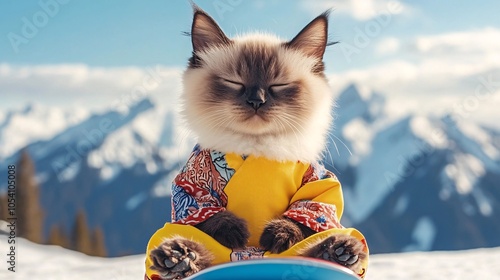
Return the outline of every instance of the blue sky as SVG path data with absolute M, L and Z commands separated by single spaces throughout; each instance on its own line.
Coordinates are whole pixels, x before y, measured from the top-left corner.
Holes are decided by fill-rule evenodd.
M 500 2 L 491 0 L 479 1 L 450 1 L 324 0 L 198 0 L 197 4 L 211 14 L 229 36 L 256 30 L 268 31 L 287 39 L 291 38 L 314 17 L 328 8 L 333 8 L 330 20 L 330 39 L 342 43 L 329 48 L 325 56 L 326 67 L 333 89 L 337 91 L 352 82 L 386 94 L 393 103 L 393 109 L 403 114 L 406 110 L 433 112 L 447 104 L 463 102 L 472 95 L 481 78 L 488 79 L 500 72 L 500 21 L 497 20 Z M 2 99 L 0 110 L 18 108 L 29 102 L 58 106 L 79 105 L 91 108 L 104 107 L 128 92 L 153 68 L 177 69 L 177 74 L 184 67 L 191 51 L 190 39 L 181 33 L 190 30 L 192 11 L 188 0 L 129 0 L 117 1 L 40 0 L 36 1 L 0 1 L 0 92 Z M 179 74 L 169 76 L 158 88 L 151 91 L 153 97 L 165 92 L 179 92 Z M 478 114 L 484 119 L 497 110 L 482 108 Z M 496 87 L 487 103 L 497 100 Z M 433 98 L 431 106 L 418 106 L 428 101 Z
M 181 35 L 181 31 L 189 31 L 191 21 L 191 8 L 187 0 L 161 0 L 91 1 L 65 0 L 67 4 L 60 4 L 55 0 L 40 1 L 0 1 L 0 9 L 2 13 L 0 32 L 3 36 L 0 42 L 0 62 L 21 64 L 83 63 L 94 66 L 127 66 L 131 65 L 144 66 L 158 64 L 183 66 L 190 53 L 190 45 L 189 38 Z M 321 4 L 315 9 L 305 9 L 303 4 L 314 6 L 317 1 L 272 0 L 268 1 L 230 0 L 201 0 L 197 3 L 215 18 L 228 34 L 254 30 L 266 30 L 280 35 L 285 38 L 290 38 L 315 16 L 314 10 L 321 11 L 323 6 L 329 6 L 333 8 L 330 27 L 331 39 L 349 42 L 356 27 L 362 28 L 366 20 L 354 18 L 348 12 L 341 9 L 335 11 L 337 5 L 348 1 L 330 1 L 326 4 Z M 497 1 L 407 1 L 413 12 L 395 19 L 396 23 L 383 30 L 384 35 L 402 38 L 410 38 L 416 35 L 433 34 L 479 28 L 485 26 L 500 26 L 500 21 L 496 20 L 500 6 Z M 43 11 L 41 3 L 58 3 L 58 12 L 39 28 L 38 33 L 25 44 L 21 43 L 18 48 L 20 52 L 15 52 L 8 37 L 9 32 L 22 35 L 23 16 L 33 23 L 33 17 L 37 12 Z M 333 58 L 338 49 L 333 48 L 328 52 Z M 332 70 L 341 70 L 347 66 L 342 64 Z M 363 66 L 360 61 L 355 66 Z

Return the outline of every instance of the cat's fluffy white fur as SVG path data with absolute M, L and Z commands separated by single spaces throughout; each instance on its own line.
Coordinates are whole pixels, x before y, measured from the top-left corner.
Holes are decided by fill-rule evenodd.
M 211 75 L 225 68 L 226 63 L 234 63 L 242 47 L 246 44 L 261 44 L 271 47 L 281 44 L 281 40 L 273 35 L 257 33 L 239 37 L 233 38 L 234 46 L 219 46 L 197 54 L 204 63 L 204 67 L 196 68 L 188 68 L 183 74 L 183 116 L 188 125 L 198 138 L 198 142 L 202 147 L 221 151 L 227 153 L 231 152 L 244 155 L 262 156 L 271 159 L 282 161 L 290 160 L 294 161 L 311 162 L 319 160 L 325 147 L 327 136 L 332 120 L 331 112 L 333 99 L 326 77 L 312 73 L 311 69 L 317 60 L 298 51 L 281 47 L 279 51 L 280 60 L 289 78 L 300 81 L 304 90 L 308 95 L 308 112 L 300 117 L 294 125 L 295 131 L 289 131 L 285 133 L 275 133 L 271 131 L 258 131 L 254 128 L 248 127 L 242 127 L 236 130 L 227 129 L 213 123 L 213 118 L 207 118 L 208 112 L 205 104 L 200 97 L 209 87 L 208 83 Z M 223 107 L 219 113 L 227 115 L 231 113 L 228 107 Z M 242 124 L 232 123 L 236 127 Z M 209 112 L 216 115 L 218 112 Z M 271 129 L 279 129 L 277 126 Z

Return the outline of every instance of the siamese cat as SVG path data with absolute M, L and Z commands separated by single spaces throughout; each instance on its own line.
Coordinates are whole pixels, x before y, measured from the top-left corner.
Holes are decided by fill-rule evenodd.
M 324 71 L 323 55 L 328 44 L 328 11 L 320 15 L 307 25 L 290 41 L 282 40 L 275 36 L 259 33 L 229 38 L 206 12 L 195 6 L 191 34 L 193 52 L 183 76 L 183 116 L 189 127 L 198 138 L 198 143 L 185 166 L 174 181 L 172 193 L 172 223 L 168 223 L 152 237 L 148 248 L 147 279 L 181 279 L 217 263 L 284 253 L 321 259 L 343 265 L 363 277 L 366 269 L 368 251 L 364 237 L 354 229 L 345 229 L 339 221 L 343 208 L 342 193 L 337 178 L 320 164 L 332 118 L 333 98 Z

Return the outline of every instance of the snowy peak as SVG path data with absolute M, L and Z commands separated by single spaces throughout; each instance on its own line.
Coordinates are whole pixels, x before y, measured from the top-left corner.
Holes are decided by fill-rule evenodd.
M 343 90 L 342 90 L 337 99 L 338 104 L 343 108 L 343 107 L 350 106 L 350 104 L 362 102 L 364 100 L 361 96 L 360 90 L 358 88 L 355 84 L 352 84 L 348 86 Z
M 491 170 L 496 170 L 500 169 L 499 161 L 500 159 L 500 150 L 494 145 L 496 136 L 485 129 L 476 124 L 462 120 L 463 121 L 458 122 L 454 120 L 449 116 L 445 116 L 442 120 L 443 126 L 448 136 L 450 141 L 454 146 L 454 148 L 459 150 L 464 153 L 470 154 L 477 158 L 482 162 Z
M 349 211 L 349 216 L 353 223 L 357 223 L 361 222 L 369 216 L 375 208 L 379 206 L 383 200 L 393 189 L 395 184 L 409 176 L 406 166 L 410 163 L 412 159 L 421 153 L 421 139 L 412 131 L 412 117 L 409 116 L 375 133 L 366 145 L 370 147 L 370 151 L 359 158 L 356 163 L 352 165 L 355 170 L 355 181 L 345 183 L 352 184 L 352 188 L 346 190 L 346 207 Z
M 385 98 L 380 94 L 365 88 L 361 88 L 355 84 L 351 84 L 342 91 L 338 96 L 333 114 L 335 118 L 332 130 L 331 136 L 328 141 L 326 154 L 324 161 L 328 168 L 342 170 L 353 164 L 357 164 L 362 156 L 366 154 L 370 151 L 370 143 L 376 131 L 373 125 L 384 117 L 385 105 Z
M 75 125 L 88 117 L 89 112 L 81 108 L 70 108 L 66 109 L 45 107 L 37 104 L 31 104 L 19 110 L 14 110 L 6 112 L 2 122 L 0 122 L 0 159 L 6 159 L 20 149 L 27 145 L 36 141 L 48 140 L 58 133 L 71 126 Z
M 382 114 L 385 104 L 385 99 L 382 95 L 358 86 L 353 83 L 341 92 L 337 99 L 337 116 L 336 122 L 337 126 L 341 126 L 356 118 L 361 118 L 369 123 L 374 120 Z
M 379 130 L 373 126 L 365 127 L 376 131 L 369 145 L 371 151 L 363 156 L 356 165 L 352 165 L 354 180 L 344 183 L 353 186 L 345 191 L 346 207 L 349 220 L 365 230 L 367 236 L 378 236 L 379 240 L 372 247 L 375 251 L 382 252 L 406 250 L 429 250 L 464 249 L 479 246 L 496 246 L 500 245 L 496 237 L 500 232 L 500 223 L 492 217 L 499 214 L 500 193 L 497 182 L 500 178 L 500 171 L 495 132 L 464 119 L 457 121 L 448 116 L 440 118 L 410 115 Z
M 143 112 L 148 110 L 154 107 L 150 100 L 145 99 L 132 106 L 128 113 L 123 114 L 116 111 L 110 111 L 105 113 L 92 115 L 86 120 L 78 124 L 67 129 L 56 136 L 50 141 L 39 143 L 35 143 L 33 147 L 29 147 L 35 159 L 42 158 L 51 153 L 58 150 L 62 147 L 66 147 L 66 151 L 62 151 L 61 155 L 63 158 L 65 154 L 76 152 L 80 157 L 86 156 L 87 153 L 101 145 L 103 140 L 111 133 L 130 122 Z
M 445 200 L 452 195 L 465 197 L 476 206 L 467 206 L 469 213 L 479 213 L 490 216 L 494 205 L 486 200 L 486 196 L 479 186 L 490 172 L 500 175 L 500 151 L 496 143 L 500 143 L 496 134 L 468 120 L 453 121 L 449 116 L 439 117 L 411 115 L 395 120 L 383 117 L 385 99 L 379 94 L 362 92 L 355 85 L 351 85 L 340 94 L 338 101 L 338 118 L 333 138 L 341 141 L 353 154 L 339 153 L 333 160 L 333 169 L 327 158 L 325 161 L 328 167 L 337 172 L 344 186 L 346 203 L 346 216 L 349 221 L 355 224 L 361 223 L 370 217 L 377 208 L 382 207 L 384 202 L 395 190 L 396 186 L 403 184 L 411 184 L 415 178 L 429 174 L 436 174 L 437 178 L 434 184 L 441 200 Z M 411 197 L 407 196 L 398 205 L 400 210 Z M 430 161 L 439 161 L 439 164 L 432 169 L 428 167 Z M 330 143 L 329 151 L 333 149 Z
M 110 111 L 99 114 L 94 114 L 82 121 L 76 124 L 67 126 L 63 130 L 58 133 L 50 133 L 49 139 L 38 139 L 35 141 L 30 137 L 25 137 L 27 146 L 18 144 L 17 152 L 9 156 L 8 161 L 12 162 L 16 161 L 21 149 L 26 146 L 32 158 L 36 161 L 44 162 L 38 166 L 38 170 L 42 172 L 53 172 L 74 175 L 79 166 L 81 159 L 85 158 L 90 151 L 99 147 L 107 136 L 126 124 L 130 122 L 143 112 L 153 108 L 153 103 L 147 99 L 139 102 L 130 108 L 129 112 L 124 114 L 114 111 Z M 41 118 L 37 112 L 37 118 L 26 118 L 19 116 L 20 121 L 16 122 L 13 117 L 12 124 L 17 124 L 16 128 L 20 127 L 19 122 L 26 124 L 22 130 L 25 135 L 31 135 L 27 131 L 36 131 L 41 122 L 52 123 L 58 123 L 49 116 L 56 115 L 64 113 L 61 111 L 54 111 L 55 113 L 46 114 Z M 53 125 L 55 131 L 60 131 L 63 124 L 57 125 Z M 72 176 L 67 175 L 60 177 L 70 180 Z M 36 134 L 36 137 L 41 138 L 42 133 Z M 37 110 L 28 110 L 30 114 Z M 65 117 L 56 117 L 57 121 Z M 3 133 L 11 131 L 4 129 Z M 11 138 L 1 138 L 5 141 Z
M 178 142 L 175 136 L 176 132 L 175 121 L 173 113 L 169 111 L 153 110 L 149 110 L 134 118 L 133 120 L 117 130 L 103 141 L 102 145 L 91 152 L 88 159 L 89 166 L 100 170 L 101 179 L 106 180 L 110 180 L 124 169 L 130 168 L 141 163 L 149 174 L 153 174 L 160 170 L 168 169 L 172 168 L 171 164 L 178 161 L 180 157 L 184 157 L 185 153 L 180 151 L 188 151 L 183 147 L 187 144 L 192 145 L 190 141 Z

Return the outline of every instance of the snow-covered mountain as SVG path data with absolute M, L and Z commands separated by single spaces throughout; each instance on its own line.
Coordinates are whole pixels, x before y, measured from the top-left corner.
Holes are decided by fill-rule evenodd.
M 39 140 L 46 140 L 70 126 L 79 123 L 89 115 L 89 112 L 81 108 L 70 108 L 66 109 L 45 107 L 38 104 L 31 104 L 20 110 L 14 110 L 0 113 L 0 160 L 5 159 L 26 145 Z
M 366 235 L 373 253 L 421 250 L 445 250 L 500 246 L 500 221 L 494 218 L 500 214 L 500 132 L 453 116 L 426 116 L 409 114 L 404 117 L 393 116 L 387 109 L 384 96 L 352 85 L 339 94 L 335 111 L 336 120 L 324 160 L 327 167 L 337 174 L 344 187 L 346 210 L 343 219 L 344 225 L 357 227 Z M 149 236 L 170 217 L 170 182 L 194 145 L 194 140 L 183 128 L 173 111 L 159 107 L 146 99 L 129 108 L 127 112 L 111 110 L 92 114 L 75 111 L 73 120 L 62 113 L 54 120 L 40 109 L 29 108 L 21 112 L 4 112 L 0 120 L 0 142 L 9 143 L 0 156 L 0 170 L 6 170 L 6 165 L 16 162 L 22 147 L 26 146 L 35 163 L 46 219 L 45 228 L 46 234 L 52 224 L 61 224 L 69 234 L 77 210 L 82 208 L 86 210 L 91 228 L 98 225 L 104 229 L 108 252 L 113 256 L 143 252 Z M 47 126 L 46 131 L 22 128 L 28 126 Z M 0 190 L 5 190 L 5 186 L 0 181 Z M 16 137 L 20 139 L 19 143 L 13 144 Z
M 142 252 L 150 235 L 170 217 L 169 185 L 173 175 L 172 171 L 177 171 L 180 159 L 184 160 L 185 154 L 189 152 L 193 145 L 191 138 L 179 127 L 172 112 L 157 108 L 147 99 L 138 103 L 126 112 L 111 111 L 92 115 L 77 124 L 71 125 L 48 139 L 35 141 L 26 146 L 36 166 L 38 180 L 40 184 L 42 205 L 45 210 L 45 234 L 53 224 L 62 225 L 67 233 L 70 233 L 76 213 L 80 209 L 85 209 L 90 227 L 101 226 L 105 233 L 105 239 L 108 251 L 112 256 Z M 0 162 L 0 169 L 6 170 L 6 165 L 16 163 L 20 150 Z M 0 189 L 6 190 L 6 185 L 0 185 Z
M 332 138 L 341 140 L 351 151 L 353 155 L 339 153 L 338 157 L 325 157 L 326 161 L 344 185 L 346 212 L 344 222 L 360 228 L 367 237 L 373 252 L 392 252 L 422 250 L 441 250 L 464 249 L 486 246 L 499 246 L 500 222 L 497 218 L 500 212 L 500 140 L 496 131 L 451 115 L 439 117 L 410 115 L 403 118 L 393 118 L 383 108 L 383 98 L 377 93 L 360 94 L 355 86 L 350 86 L 340 94 L 337 109 L 338 120 Z M 335 149 L 332 141 L 329 148 L 330 152 Z

